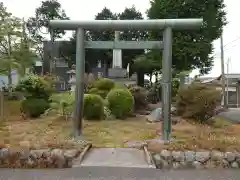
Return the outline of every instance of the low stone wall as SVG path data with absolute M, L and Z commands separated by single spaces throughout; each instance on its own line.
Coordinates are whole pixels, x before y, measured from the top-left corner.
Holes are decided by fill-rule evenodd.
M 240 153 L 238 152 L 224 152 L 226 153 L 215 151 L 201 151 L 197 152 L 191 151 L 173 151 L 163 150 L 159 153 L 152 153 L 153 160 L 157 168 L 162 169 L 184 169 L 188 168 L 201 169 L 224 168 L 233 168 L 237 169 L 240 168 Z
M 72 163 L 74 158 L 75 158 L 80 154 L 80 150 L 74 149 L 67 150 L 55 149 L 46 149 L 38 150 L 22 151 L 4 148 L 3 148 L 1 149 L 0 150 L 0 167 L 3 168 L 67 168 L 72 167 Z

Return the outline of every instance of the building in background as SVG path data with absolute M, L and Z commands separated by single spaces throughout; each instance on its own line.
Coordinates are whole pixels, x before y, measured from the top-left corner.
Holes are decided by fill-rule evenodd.
M 0 89 L 1 89 L 8 86 L 8 77 L 3 75 L 0 75 Z M 12 73 L 12 81 L 13 87 L 17 85 L 19 78 L 17 71 L 18 70 L 13 70 Z

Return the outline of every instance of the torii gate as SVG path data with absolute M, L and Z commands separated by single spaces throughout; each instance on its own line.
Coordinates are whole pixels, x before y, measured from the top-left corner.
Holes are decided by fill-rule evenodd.
M 150 20 L 90 20 L 86 21 L 64 20 L 50 20 L 49 27 L 53 29 L 72 30 L 76 30 L 76 93 L 75 91 L 76 100 L 74 116 L 73 120 L 74 136 L 78 137 L 82 135 L 82 128 L 83 106 L 84 90 L 83 92 L 84 84 L 85 60 L 85 48 L 100 49 L 163 49 L 162 72 L 162 89 L 163 111 L 163 141 L 166 142 L 170 140 L 171 130 L 171 82 L 172 76 L 171 72 L 172 62 L 172 30 L 177 29 L 186 30 L 198 28 L 202 25 L 204 19 L 152 19 Z M 163 41 L 85 41 L 85 30 L 102 30 L 105 29 L 109 29 L 119 31 L 130 30 L 163 30 Z

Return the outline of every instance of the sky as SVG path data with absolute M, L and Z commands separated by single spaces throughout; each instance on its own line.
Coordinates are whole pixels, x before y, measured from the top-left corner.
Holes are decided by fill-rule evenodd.
M 150 5 L 149 0 L 92 0 L 59 0 L 68 17 L 73 20 L 89 20 L 94 19 L 95 15 L 102 10 L 105 6 L 113 12 L 121 12 L 127 7 L 135 6 L 137 10 L 138 10 L 144 14 Z M 236 0 L 225 0 L 226 9 L 227 13 L 227 17 L 228 25 L 224 28 L 223 39 L 224 45 L 225 73 L 240 73 L 240 65 L 238 49 L 240 49 L 240 36 L 239 32 L 240 28 L 239 21 L 237 17 L 239 10 L 240 5 L 240 1 Z M 35 9 L 40 6 L 42 0 L 1 0 L 7 8 L 13 15 L 18 17 L 27 19 L 35 14 Z M 210 77 L 215 77 L 221 75 L 220 46 L 220 40 L 216 40 L 214 43 L 214 66 L 211 72 L 205 76 Z M 196 75 L 198 71 L 193 71 L 192 76 Z M 227 68 L 227 64 L 229 64 L 229 68 Z

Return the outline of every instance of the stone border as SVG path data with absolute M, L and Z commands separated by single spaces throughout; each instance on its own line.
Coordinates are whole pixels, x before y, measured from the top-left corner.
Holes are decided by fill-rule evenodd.
M 230 168 L 239 169 L 240 167 L 240 152 L 230 152 L 208 151 L 200 151 L 196 152 L 192 151 L 173 151 L 163 150 L 159 153 L 152 153 L 153 160 L 156 166 L 156 168 L 163 169 L 187 169 L 185 168 L 192 169 L 203 169 L 222 168 Z
M 148 150 L 146 145 L 143 145 L 143 149 L 147 163 L 148 163 L 149 167 L 153 167 L 156 168 L 152 157 L 149 151 Z
M 0 151 L 0 168 L 68 168 L 72 167 L 72 163 L 75 158 L 78 157 L 82 150 L 76 149 L 70 149 L 66 150 L 58 149 L 52 149 L 30 150 L 22 150 L 22 151 L 5 148 L 1 148 Z

